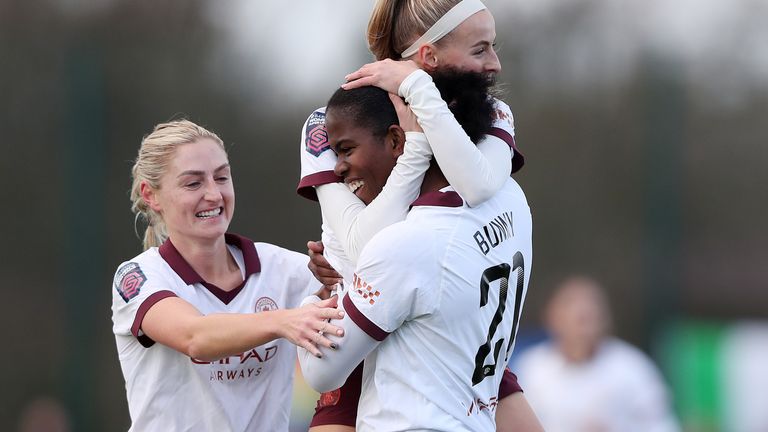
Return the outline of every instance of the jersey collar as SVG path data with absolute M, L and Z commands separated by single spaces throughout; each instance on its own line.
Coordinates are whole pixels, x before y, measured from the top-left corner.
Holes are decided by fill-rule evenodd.
M 461 207 L 463 204 L 463 200 L 459 194 L 452 190 L 446 190 L 444 191 L 435 191 L 427 192 L 419 196 L 411 205 L 411 207 L 422 206 L 456 207 Z
M 226 243 L 236 247 L 242 251 L 245 268 L 245 277 L 243 283 L 239 286 L 232 290 L 228 291 L 223 290 L 213 284 L 207 282 L 197 273 L 178 251 L 169 238 L 159 247 L 159 252 L 161 256 L 181 279 L 188 285 L 199 283 L 206 287 L 207 289 L 224 303 L 227 304 L 240 292 L 251 274 L 259 273 L 261 269 L 260 262 L 254 243 L 254 242 L 245 237 L 235 234 L 228 233 L 224 235 Z

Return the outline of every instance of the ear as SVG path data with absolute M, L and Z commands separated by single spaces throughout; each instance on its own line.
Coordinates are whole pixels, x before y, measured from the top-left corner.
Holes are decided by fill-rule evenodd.
M 437 47 L 433 44 L 429 43 L 421 46 L 414 57 L 414 61 L 423 69 L 428 72 L 432 72 L 437 68 L 438 64 L 437 51 Z
M 404 153 L 405 139 L 405 133 L 403 129 L 398 125 L 393 124 L 389 126 L 386 139 L 387 150 L 391 151 L 394 157 L 397 158 Z
M 140 184 L 140 190 L 141 196 L 145 203 L 153 210 L 158 213 L 161 211 L 161 207 L 157 199 L 157 194 L 154 188 L 152 188 L 144 179 Z

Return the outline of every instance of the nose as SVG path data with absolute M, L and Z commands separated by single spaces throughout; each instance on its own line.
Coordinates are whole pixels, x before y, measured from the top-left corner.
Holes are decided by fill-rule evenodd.
M 342 155 L 339 155 L 336 163 L 334 169 L 334 174 L 340 177 L 344 177 L 349 168 L 349 167 L 344 158 Z
M 210 179 L 206 184 L 204 194 L 204 199 L 211 201 L 220 201 L 222 194 L 217 184 L 214 179 Z
M 490 57 L 487 62 L 485 66 L 485 72 L 491 72 L 496 74 L 501 71 L 501 65 L 495 50 L 492 49 L 488 52 L 490 53 Z

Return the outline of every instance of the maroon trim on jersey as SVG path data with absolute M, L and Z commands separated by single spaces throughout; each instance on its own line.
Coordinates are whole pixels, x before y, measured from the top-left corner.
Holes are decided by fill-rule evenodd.
M 362 330 L 374 339 L 380 342 L 384 340 L 389 334 L 367 318 L 354 304 L 348 293 L 343 300 L 344 309 L 354 323 Z
M 521 169 L 525 162 L 524 155 L 520 152 L 516 146 L 515 139 L 510 133 L 503 129 L 494 127 L 488 132 L 488 134 L 496 137 L 506 142 L 513 151 L 512 166 L 511 173 L 514 173 Z
M 170 297 L 177 297 L 177 295 L 171 291 L 163 290 L 154 293 L 147 297 L 139 307 L 134 319 L 133 324 L 131 328 L 131 332 L 146 349 L 150 347 L 156 342 L 145 334 L 139 335 L 139 333 L 145 315 L 149 310 L 153 306 L 160 300 Z
M 523 391 L 521 387 L 518 382 L 516 375 L 509 370 L 508 366 L 504 371 L 501 383 L 499 388 L 498 401 L 512 394 L 517 393 Z
M 225 240 L 227 244 L 235 246 L 242 251 L 245 268 L 245 277 L 242 283 L 238 286 L 231 290 L 227 291 L 205 281 L 191 266 L 183 257 L 168 238 L 159 248 L 159 252 L 161 256 L 168 264 L 187 285 L 201 284 L 225 304 L 231 302 L 243 288 L 251 274 L 259 273 L 261 269 L 260 262 L 254 243 L 249 239 L 236 234 L 226 233 Z
M 303 197 L 313 201 L 318 201 L 317 195 L 314 186 L 318 186 L 326 184 L 334 183 L 343 181 L 342 177 L 337 176 L 333 171 L 323 171 L 315 173 L 306 176 L 301 179 L 297 187 L 297 193 Z
M 310 427 L 325 425 L 339 425 L 355 427 L 359 399 L 361 392 L 363 368 L 362 362 L 350 375 L 345 382 L 340 388 L 330 392 L 322 393 L 319 398 L 315 409 L 315 413 L 310 423 Z
M 420 206 L 430 206 L 453 207 L 461 207 L 463 204 L 463 200 L 457 192 L 453 191 L 442 192 L 438 191 L 433 191 L 422 194 L 411 204 L 411 207 Z

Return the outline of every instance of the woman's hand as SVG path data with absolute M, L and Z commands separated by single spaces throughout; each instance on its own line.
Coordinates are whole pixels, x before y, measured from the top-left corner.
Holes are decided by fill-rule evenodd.
M 318 281 L 319 280 L 323 285 L 331 287 L 342 282 L 342 277 L 328 262 L 322 254 L 324 249 L 321 241 L 309 241 L 307 244 L 309 259 L 308 267 Z M 322 298 L 322 295 L 317 295 Z
M 308 304 L 296 309 L 288 309 L 282 327 L 281 336 L 298 346 L 302 347 L 318 358 L 323 357 L 317 346 L 323 346 L 333 349 L 337 348 L 336 343 L 324 336 L 327 334 L 339 337 L 343 336 L 344 332 L 342 328 L 330 323 L 329 319 L 342 319 L 344 315 L 343 311 L 336 308 L 338 297 L 333 295 L 330 299 Z
M 358 70 L 347 75 L 345 78 L 347 82 L 341 86 L 346 90 L 367 86 L 373 86 L 378 87 L 390 93 L 398 94 L 399 88 L 404 79 L 414 71 L 419 69 L 415 62 L 411 60 L 405 60 L 397 61 L 390 59 L 387 59 L 364 65 Z
M 389 93 L 389 97 L 393 104 L 397 114 L 399 124 L 404 131 L 409 132 L 419 132 L 423 133 L 423 130 L 419 124 L 416 116 L 410 108 L 401 97 L 393 93 Z

